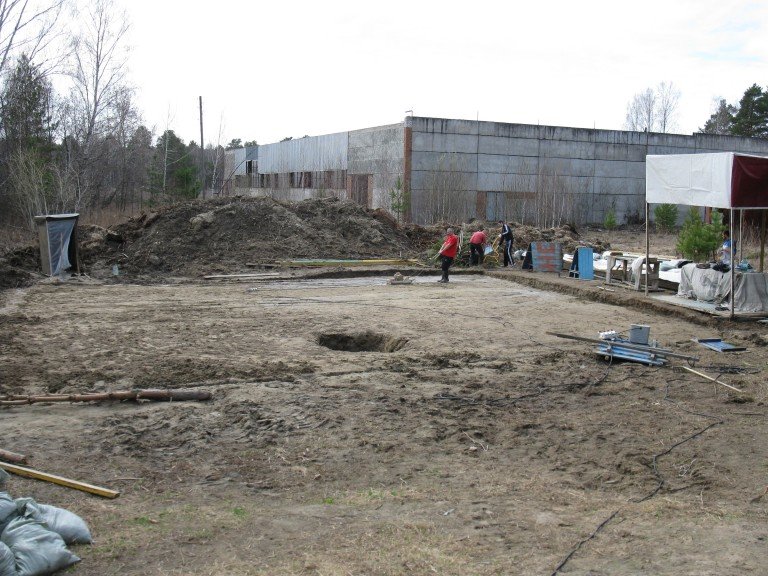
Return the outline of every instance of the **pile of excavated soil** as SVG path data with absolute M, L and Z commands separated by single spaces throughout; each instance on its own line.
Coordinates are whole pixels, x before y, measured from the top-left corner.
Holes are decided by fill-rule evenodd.
M 611 248 L 611 244 L 605 240 L 596 238 L 588 239 L 581 236 L 575 229 L 568 225 L 554 228 L 544 229 L 523 225 L 515 225 L 513 228 L 515 237 L 514 244 L 514 249 L 525 249 L 530 243 L 540 241 L 553 242 L 557 242 L 561 244 L 563 249 L 563 253 L 572 253 L 579 247 L 584 246 L 591 247 L 595 252 L 600 253 Z
M 354 203 L 330 199 L 309 200 L 297 203 L 280 202 L 270 198 L 260 197 L 197 201 L 165 208 L 129 221 L 116 227 L 104 236 L 104 242 L 83 243 L 85 265 L 93 255 L 95 267 L 116 264 L 128 274 L 192 276 L 241 270 L 249 263 L 264 263 L 293 258 L 388 258 L 413 255 L 409 238 L 393 219 L 383 212 L 368 209 Z M 110 248 L 99 253 L 106 243 Z
M 0 255 L 0 290 L 24 287 L 33 284 L 35 281 L 44 278 L 41 272 L 40 253 L 38 246 L 27 246 L 9 252 L 4 255 Z
M 120 276 L 136 280 L 187 277 L 248 271 L 247 264 L 263 264 L 298 258 L 339 259 L 411 258 L 426 255 L 440 243 L 448 226 L 463 230 L 465 239 L 482 224 L 492 240 L 498 233 L 498 224 L 475 222 L 460 225 L 443 222 L 431 226 L 401 225 L 385 211 L 368 209 L 355 203 L 332 198 L 307 200 L 298 203 L 278 201 L 267 197 L 249 198 L 236 197 L 200 200 L 159 208 L 153 212 L 141 214 L 109 229 L 93 225 L 80 225 L 78 232 L 82 271 L 96 279 L 110 278 L 115 264 Z M 0 289 L 26 286 L 42 279 L 38 246 L 29 246 L 0 256 Z M 542 229 L 514 223 L 515 248 L 525 248 L 533 241 L 554 241 L 562 243 L 566 253 L 586 244 L 601 252 L 611 245 L 596 238 L 586 242 L 572 227 Z

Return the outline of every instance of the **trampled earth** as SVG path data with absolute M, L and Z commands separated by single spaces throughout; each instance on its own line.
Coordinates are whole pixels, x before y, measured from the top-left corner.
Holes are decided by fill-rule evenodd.
M 0 292 L 0 369 L 3 394 L 73 393 L 144 388 L 207 390 L 212 401 L 29 405 L 0 408 L 2 448 L 28 454 L 37 469 L 122 491 L 118 499 L 107 500 L 58 486 L 13 476 L 8 491 L 72 510 L 88 521 L 96 543 L 73 548 L 83 561 L 71 572 L 84 575 L 264 575 L 561 574 L 598 575 L 763 574 L 768 534 L 767 326 L 675 315 L 573 280 L 554 279 L 548 291 L 530 286 L 540 273 L 453 274 L 449 285 L 438 284 L 436 267 L 409 270 L 415 283 L 390 286 L 387 274 L 313 279 L 284 274 L 221 282 L 192 279 L 132 283 L 129 278 L 45 283 Z M 737 392 L 675 367 L 689 364 L 674 358 L 663 368 L 606 360 L 587 343 L 547 335 L 547 331 L 593 337 L 605 329 L 626 330 L 635 323 L 650 325 L 652 338 L 679 354 L 698 357 L 695 368 L 743 391 Z M 748 350 L 718 354 L 691 340 L 716 336 Z

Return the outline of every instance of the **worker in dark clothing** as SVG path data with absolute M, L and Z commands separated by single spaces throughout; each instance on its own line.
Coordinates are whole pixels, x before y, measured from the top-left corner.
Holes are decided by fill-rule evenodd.
M 502 220 L 498 222 L 501 226 L 501 232 L 499 236 L 500 241 L 503 247 L 503 251 L 504 255 L 503 264 L 506 267 L 510 265 L 514 267 L 514 262 L 512 256 L 513 232 L 511 226 Z

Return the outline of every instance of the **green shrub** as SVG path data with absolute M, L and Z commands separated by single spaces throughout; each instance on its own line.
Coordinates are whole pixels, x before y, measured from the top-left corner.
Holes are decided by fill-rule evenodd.
M 410 191 L 403 186 L 400 176 L 398 176 L 394 187 L 390 189 L 390 196 L 391 210 L 395 215 L 398 222 L 402 223 L 410 205 Z
M 658 204 L 654 210 L 654 214 L 656 226 L 662 231 L 669 232 L 673 230 L 677 224 L 678 214 L 678 207 L 674 204 Z
M 607 211 L 604 218 L 604 225 L 606 229 L 611 230 L 615 229 L 617 225 L 616 216 L 614 207 L 610 207 Z
M 691 207 L 678 237 L 677 250 L 686 258 L 699 262 L 707 260 L 712 253 L 719 247 L 722 241 L 721 235 L 724 228 L 722 224 L 722 215 L 716 211 L 712 211 L 712 224 L 704 224 L 696 207 Z

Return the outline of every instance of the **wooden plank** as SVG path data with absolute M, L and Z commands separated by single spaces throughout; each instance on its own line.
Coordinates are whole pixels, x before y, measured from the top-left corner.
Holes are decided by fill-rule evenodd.
M 41 480 L 60 485 L 111 499 L 117 498 L 120 493 L 116 491 L 55 475 L 28 468 L 23 467 L 4 462 L 0 462 L 0 467 L 9 472 L 21 476 Z
M 683 365 L 682 368 L 690 372 L 706 379 L 714 382 L 724 386 L 740 393 L 744 391 L 735 387 L 720 381 L 707 375 L 697 371 Z
M 281 273 L 271 272 L 265 273 L 251 273 L 235 274 L 213 275 L 204 276 L 203 278 L 207 280 L 212 279 L 219 279 L 242 278 L 254 279 L 265 278 L 273 279 L 279 277 Z

